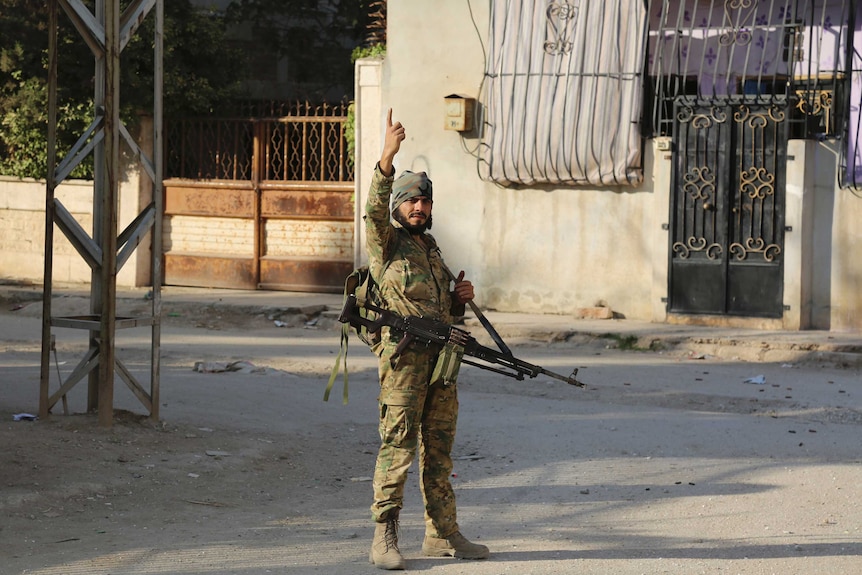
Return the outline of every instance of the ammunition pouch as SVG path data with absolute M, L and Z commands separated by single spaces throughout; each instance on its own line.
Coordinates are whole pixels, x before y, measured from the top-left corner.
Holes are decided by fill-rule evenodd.
M 441 383 L 444 385 L 450 385 L 455 384 L 459 373 L 461 363 L 464 353 L 464 346 L 449 341 L 444 346 L 441 352 L 438 354 L 438 358 L 431 376 L 431 385 Z

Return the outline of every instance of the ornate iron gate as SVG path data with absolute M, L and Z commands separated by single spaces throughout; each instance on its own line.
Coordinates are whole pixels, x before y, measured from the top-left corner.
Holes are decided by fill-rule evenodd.
M 671 212 L 672 229 L 671 234 L 669 312 L 721 314 L 780 318 L 783 312 L 783 261 L 786 149 L 788 129 L 787 108 L 774 101 L 742 100 L 726 105 L 698 105 L 680 101 L 676 106 L 674 139 L 677 145 Z
M 849 134 L 847 107 L 854 108 L 850 81 L 854 51 L 852 31 L 857 29 L 858 0 L 669 0 L 649 3 L 647 94 L 643 125 L 648 136 L 672 136 L 676 150 L 671 205 L 671 243 L 668 310 L 672 312 L 779 317 L 783 316 L 783 291 L 786 143 L 788 138 L 823 139 Z

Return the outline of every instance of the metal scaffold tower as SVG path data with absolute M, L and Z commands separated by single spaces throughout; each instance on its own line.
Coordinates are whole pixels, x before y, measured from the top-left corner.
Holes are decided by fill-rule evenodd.
M 87 401 L 88 411 L 97 411 L 99 424 L 108 428 L 113 424 L 114 376 L 118 374 L 156 421 L 159 416 L 159 382 L 161 287 L 163 146 L 162 141 L 163 109 L 162 103 L 164 0 L 131 0 L 123 11 L 118 0 L 96 0 L 94 13 L 80 0 L 49 0 L 49 94 L 43 309 L 39 416 L 46 419 L 53 408 L 75 385 L 86 377 L 89 383 Z M 95 56 L 95 87 L 93 120 L 63 160 L 57 161 L 58 76 L 57 71 L 59 5 Z M 120 120 L 120 54 L 150 13 L 155 17 L 154 58 L 153 153 L 148 157 Z M 91 269 L 89 314 L 66 317 L 52 316 L 52 291 L 54 226 L 60 229 Z M 117 317 L 116 275 L 146 235 L 151 232 L 152 297 L 150 313 L 143 317 Z M 124 141 L 153 184 L 153 201 L 119 233 L 118 211 L 119 185 L 123 175 L 119 150 Z M 89 234 L 55 196 L 55 190 L 81 161 L 92 153 L 94 163 L 93 228 Z M 55 343 L 52 329 L 57 327 L 79 329 L 89 333 L 89 349 L 55 392 L 50 392 L 50 355 Z M 134 327 L 151 327 L 150 381 L 148 391 L 115 354 L 116 330 Z

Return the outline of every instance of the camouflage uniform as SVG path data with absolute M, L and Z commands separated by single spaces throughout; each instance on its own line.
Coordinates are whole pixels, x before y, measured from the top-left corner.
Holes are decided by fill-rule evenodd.
M 409 468 L 419 447 L 419 465 L 421 488 L 425 505 L 426 534 L 443 539 L 458 531 L 454 493 L 449 480 L 452 470 L 451 451 L 455 436 L 458 406 L 456 386 L 430 381 L 441 348 L 413 344 L 393 360 L 394 351 L 403 334 L 391 332 L 384 326 L 382 342 L 374 350 L 379 357 L 380 394 L 379 399 L 379 430 L 381 441 L 373 480 L 374 502 L 370 509 L 376 522 L 383 522 L 402 507 L 404 486 Z M 392 221 L 389 203 L 394 178 L 383 175 L 378 166 L 375 170 L 366 208 L 367 249 L 371 274 L 378 283 L 385 307 L 400 315 L 422 316 L 452 324 L 453 315 L 464 315 L 464 305 L 456 305 L 449 289 L 450 281 L 434 238 L 426 233 L 423 238 L 426 246 L 415 240 L 400 224 Z

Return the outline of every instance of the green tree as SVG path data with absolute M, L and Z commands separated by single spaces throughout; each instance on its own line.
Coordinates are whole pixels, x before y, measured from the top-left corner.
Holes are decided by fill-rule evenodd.
M 247 56 L 231 38 L 228 31 L 229 23 L 222 13 L 212 9 L 193 6 L 189 0 L 165 0 L 164 49 L 164 98 L 165 114 L 169 116 L 194 116 L 207 115 L 244 95 L 244 83 L 247 78 Z M 144 109 L 152 109 L 153 47 L 155 18 L 148 18 L 123 53 L 123 61 L 121 66 L 123 99 L 129 98 L 133 104 Z
M 0 0 L 0 173 L 22 177 L 44 178 L 47 167 L 47 90 L 48 9 L 44 0 Z M 209 113 L 227 99 L 235 98 L 240 92 L 246 68 L 241 54 L 228 39 L 225 19 L 219 13 L 194 7 L 189 0 L 165 0 L 164 106 L 166 115 L 199 115 Z M 92 53 L 60 9 L 58 37 L 58 153 L 60 157 L 68 151 L 93 118 L 94 60 Z M 121 114 L 127 125 L 134 126 L 138 112 L 153 109 L 153 46 L 154 14 L 150 14 L 121 55 Z M 77 168 L 72 177 L 92 177 L 91 159 Z M 84 0 L 92 10 L 94 0 Z M 126 6 L 130 1 L 122 0 L 121 7 Z
M 288 58 L 288 80 L 293 88 L 291 97 L 319 101 L 331 101 L 353 97 L 353 68 L 350 53 L 362 43 L 367 33 L 371 7 L 380 0 L 234 0 L 227 10 L 227 17 L 239 26 L 247 26 L 246 37 L 254 38 L 254 50 L 263 58 Z

